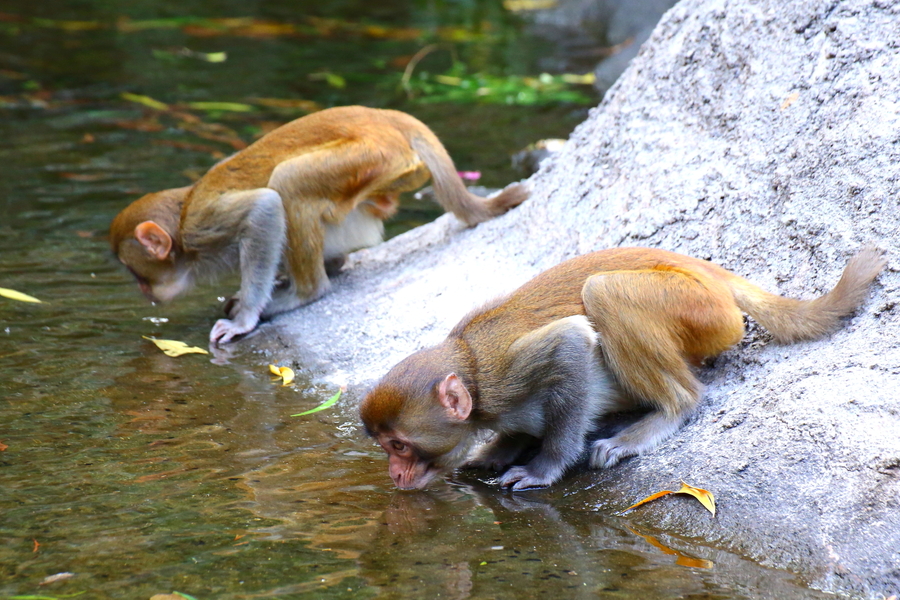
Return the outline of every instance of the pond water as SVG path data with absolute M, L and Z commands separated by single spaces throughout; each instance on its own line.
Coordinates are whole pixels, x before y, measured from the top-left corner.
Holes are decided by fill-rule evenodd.
M 515 178 L 508 154 L 539 138 L 565 136 L 586 114 L 581 103 L 507 104 L 428 102 L 425 88 L 413 99 L 401 87 L 409 58 L 429 43 L 437 46 L 416 68 L 451 82 L 480 72 L 513 86 L 506 96 L 531 93 L 516 76 L 534 76 L 543 41 L 525 35 L 523 22 L 495 1 L 261 2 L 6 0 L 0 20 L 0 285 L 40 297 L 42 305 L 0 300 L 0 598 L 147 598 L 176 591 L 193 598 L 820 598 L 792 577 L 690 539 L 631 527 L 627 519 L 595 510 L 589 473 L 573 476 L 554 489 L 520 496 L 503 493 L 467 474 L 417 494 L 393 490 L 382 454 L 359 430 L 351 400 L 309 417 L 290 417 L 327 399 L 334 391 L 299 374 L 296 384 L 282 388 L 268 373 L 266 359 L 240 348 L 229 364 L 212 364 L 207 356 L 166 357 L 141 336 L 177 339 L 202 346 L 232 281 L 203 287 L 173 306 L 149 306 L 110 255 L 106 238 L 109 221 L 127 202 L 148 191 L 183 185 L 260 133 L 318 106 L 357 103 L 406 109 L 433 127 L 463 170 L 482 171 L 484 185 L 501 185 Z M 434 217 L 435 209 L 413 203 L 392 226 L 395 233 Z

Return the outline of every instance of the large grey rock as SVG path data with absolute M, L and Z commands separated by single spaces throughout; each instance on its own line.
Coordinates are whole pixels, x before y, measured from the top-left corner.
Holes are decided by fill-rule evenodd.
M 541 66 L 550 70 L 577 70 L 595 67 L 595 88 L 602 94 L 609 89 L 637 54 L 641 46 L 645 42 L 664 13 L 676 4 L 676 0 L 559 0 L 553 8 L 524 14 L 533 22 L 532 33 L 553 42 L 553 50 L 540 61 Z
M 715 491 L 720 501 L 716 520 L 648 504 L 638 517 L 678 534 L 695 537 L 799 573 L 823 589 L 874 598 L 900 593 L 900 324 L 898 258 L 900 234 L 900 4 L 893 0 L 686 0 L 669 11 L 633 63 L 560 154 L 531 179 L 532 200 L 505 216 L 467 231 L 451 215 L 354 256 L 330 295 L 267 326 L 249 343 L 318 370 L 324 378 L 350 382 L 355 396 L 407 353 L 439 341 L 468 310 L 570 256 L 609 246 L 639 245 L 660 247 L 711 259 L 781 294 L 808 298 L 830 289 L 853 251 L 871 242 L 889 251 L 890 264 L 877 283 L 866 306 L 838 332 L 824 340 L 790 346 L 777 346 L 753 323 L 743 343 L 703 372 L 707 393 L 695 418 L 667 444 L 608 471 L 577 475 L 598 492 L 594 507 L 606 512 L 682 478 Z

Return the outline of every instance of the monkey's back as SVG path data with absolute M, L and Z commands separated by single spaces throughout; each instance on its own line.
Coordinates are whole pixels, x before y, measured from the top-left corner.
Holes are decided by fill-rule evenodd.
M 500 298 L 465 317 L 450 333 L 450 337 L 468 338 L 477 348 L 488 339 L 494 345 L 507 347 L 524 334 L 561 318 L 586 314 L 582 298 L 582 288 L 590 276 L 606 272 L 622 271 L 686 269 L 726 282 L 740 278 L 725 269 L 707 261 L 660 249 L 629 247 L 602 250 L 572 258 L 541 273 L 507 296 Z
M 330 149 L 337 151 L 344 145 L 354 145 L 371 155 L 371 163 L 378 164 L 385 150 L 389 155 L 399 147 L 407 154 L 411 153 L 405 136 L 397 127 L 399 114 L 404 117 L 401 121 L 403 125 L 425 128 L 423 124 L 413 117 L 395 111 L 356 106 L 341 106 L 316 112 L 287 123 L 265 135 L 239 152 L 217 163 L 194 186 L 185 204 L 184 212 L 191 210 L 190 206 L 216 201 L 220 194 L 231 191 L 248 190 L 266 187 L 275 168 L 286 161 L 303 155 Z M 359 173 L 346 173 L 342 178 L 348 180 L 360 177 Z M 330 196 L 333 190 L 322 190 Z M 323 170 L 331 165 L 323 164 Z

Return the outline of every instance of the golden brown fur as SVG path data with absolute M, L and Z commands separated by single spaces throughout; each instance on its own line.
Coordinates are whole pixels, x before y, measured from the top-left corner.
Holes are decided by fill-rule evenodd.
M 518 489 L 548 485 L 558 480 L 582 451 L 585 434 L 593 420 L 610 411 L 649 405 L 654 411 L 612 438 L 594 442 L 590 465 L 607 468 L 625 457 L 648 450 L 673 433 L 695 407 L 703 389 L 691 368 L 735 345 L 743 335 L 742 310 L 759 320 L 778 340 L 786 343 L 819 337 L 831 331 L 863 302 L 871 283 L 886 263 L 880 251 L 866 248 L 850 260 L 836 288 L 818 299 L 803 301 L 779 297 L 710 262 L 657 249 L 618 248 L 573 258 L 539 275 L 507 297 L 498 300 L 464 318 L 441 344 L 413 355 L 394 367 L 361 403 L 361 417 L 367 429 L 389 453 L 391 475 L 399 487 L 422 487 L 439 471 L 467 464 L 503 468 L 511 464 L 528 444 L 540 439 L 541 451 L 526 466 L 513 466 L 501 478 L 501 484 Z M 473 462 L 469 456 L 477 430 L 494 430 L 496 439 Z
M 438 202 L 470 226 L 502 213 L 528 197 L 524 187 L 516 184 L 487 200 L 468 193 L 447 153 L 434 134 L 421 122 L 401 112 L 352 106 L 323 110 L 284 125 L 233 156 L 218 163 L 192 187 L 149 194 L 129 206 L 114 220 L 110 230 L 113 250 L 134 273 L 150 298 L 168 300 L 183 292 L 197 271 L 208 273 L 240 264 L 242 288 L 229 310 L 230 320 L 219 320 L 211 335 L 212 341 L 224 342 L 252 329 L 260 318 L 288 310 L 318 297 L 329 288 L 325 264 L 340 264 L 347 252 L 378 242 L 382 233 L 381 221 L 396 212 L 400 193 L 416 189 L 432 177 Z M 272 297 L 275 270 L 282 261 L 291 284 Z

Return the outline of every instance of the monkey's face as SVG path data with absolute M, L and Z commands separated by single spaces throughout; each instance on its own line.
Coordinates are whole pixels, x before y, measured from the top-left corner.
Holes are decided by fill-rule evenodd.
M 156 258 L 147 252 L 145 248 L 133 238 L 122 243 L 119 248 L 118 257 L 135 278 L 142 293 L 152 302 L 168 302 L 189 289 L 192 283 L 189 270 L 179 266 L 174 256 L 170 255 L 163 259 Z
M 366 396 L 360 406 L 360 416 L 369 435 L 376 439 L 389 457 L 389 474 L 400 489 L 421 489 L 439 473 L 462 466 L 476 441 L 476 428 L 469 418 L 473 405 L 471 396 L 458 376 L 453 372 L 448 373 L 434 358 L 435 349 L 426 349 L 409 357 L 394 367 Z
M 420 430 L 416 436 L 410 436 L 397 429 L 374 435 L 379 444 L 388 455 L 389 461 L 389 475 L 399 489 L 422 489 L 439 474 L 463 465 L 467 457 L 471 446 L 468 442 L 467 428 L 449 429 L 441 426 L 441 432 Z
M 399 489 L 421 489 L 441 473 L 455 469 L 465 464 L 472 448 L 476 442 L 476 436 L 469 422 L 448 414 L 441 406 L 431 403 L 406 412 L 387 422 L 376 423 L 373 419 L 364 419 L 366 429 L 388 455 L 389 463 L 389 475 Z
M 377 441 L 388 455 L 389 459 L 389 473 L 396 486 L 401 489 L 422 489 L 436 476 L 443 470 L 430 456 L 426 455 L 407 438 L 398 432 L 388 434 L 376 436 Z
M 466 441 L 471 437 L 469 423 L 451 415 L 429 395 L 425 397 L 407 398 L 389 386 L 380 386 L 368 394 L 361 404 L 361 416 L 367 431 L 388 455 L 390 476 L 399 489 L 421 489 L 442 472 L 456 468 L 465 463 L 471 445 Z

